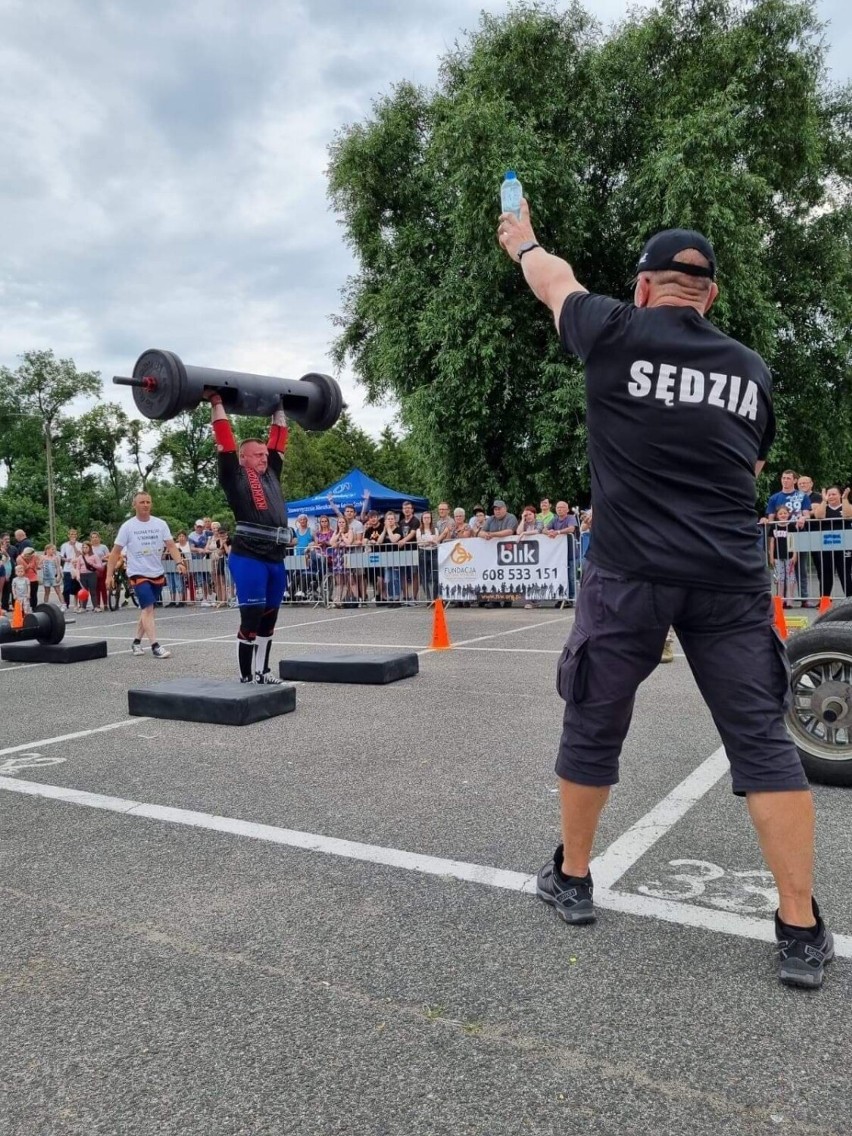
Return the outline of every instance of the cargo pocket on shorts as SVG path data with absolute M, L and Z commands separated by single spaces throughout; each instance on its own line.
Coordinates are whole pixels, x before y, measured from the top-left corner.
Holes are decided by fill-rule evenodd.
M 586 682 L 586 655 L 589 635 L 575 631 L 570 637 L 558 661 L 556 684 L 558 694 L 567 703 L 579 704 L 585 696 Z
M 792 690 L 791 686 L 792 672 L 785 645 L 776 629 L 772 627 L 771 632 L 774 651 L 773 663 L 776 671 L 778 690 L 782 700 L 785 713 L 789 710 L 792 704 Z

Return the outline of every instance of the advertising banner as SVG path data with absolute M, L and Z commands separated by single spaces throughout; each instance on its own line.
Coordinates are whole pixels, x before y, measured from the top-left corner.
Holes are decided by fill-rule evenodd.
M 527 601 L 558 602 L 569 598 L 569 537 L 554 538 L 535 536 L 521 539 L 515 537 L 487 540 L 476 538 L 446 541 L 438 547 L 438 574 L 441 598 L 445 601 L 473 601 L 484 602 L 520 599 Z

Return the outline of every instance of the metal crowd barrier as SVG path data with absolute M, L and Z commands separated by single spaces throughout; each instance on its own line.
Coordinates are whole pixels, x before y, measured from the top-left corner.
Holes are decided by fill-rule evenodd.
M 162 570 L 166 580 L 162 601 L 164 606 L 224 607 L 236 605 L 235 591 L 227 566 L 227 557 L 194 556 L 184 560 L 187 570 L 185 574 L 179 573 L 175 564 L 169 557 L 162 562 Z
M 411 548 L 402 550 L 358 546 L 351 549 L 330 547 L 327 552 L 310 551 L 303 554 L 292 554 L 285 559 L 288 576 L 288 591 L 285 602 L 322 604 L 326 606 L 353 607 L 368 604 L 395 606 L 408 605 L 427 605 L 437 599 L 437 550 Z
M 288 583 L 283 604 L 350 607 L 366 605 L 407 606 L 429 605 L 440 597 L 448 604 L 468 607 L 520 603 L 561 607 L 574 604 L 580 582 L 584 551 L 578 536 L 564 538 L 568 555 L 568 587 L 549 584 L 527 585 L 497 593 L 497 584 L 439 585 L 437 548 L 412 547 L 401 549 L 367 546 L 291 553 L 284 559 Z M 166 580 L 162 601 L 164 606 L 224 607 L 237 605 L 235 591 L 227 565 L 227 557 L 195 556 L 185 562 L 188 572 L 180 575 L 171 559 L 164 560 L 162 567 Z
M 773 594 L 782 597 L 787 603 L 816 608 L 822 595 L 835 598 L 852 597 L 852 517 L 803 520 L 801 527 L 793 520 L 785 527 L 776 522 L 761 523 L 759 540 L 771 572 Z

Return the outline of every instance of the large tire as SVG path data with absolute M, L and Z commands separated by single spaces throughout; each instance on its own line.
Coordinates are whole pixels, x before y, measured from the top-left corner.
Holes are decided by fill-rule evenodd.
M 852 626 L 830 621 L 812 627 L 791 637 L 787 649 L 791 670 L 791 705 L 786 716 L 787 728 L 796 745 L 809 780 L 836 786 L 852 786 Z
M 816 618 L 812 626 L 816 626 L 817 624 L 839 622 L 852 622 L 852 602 L 846 602 L 839 603 Z

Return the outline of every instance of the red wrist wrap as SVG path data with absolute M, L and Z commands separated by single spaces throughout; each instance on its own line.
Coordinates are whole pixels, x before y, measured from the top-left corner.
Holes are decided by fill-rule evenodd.
M 224 418 L 220 420 L 215 420 L 212 424 L 212 428 L 215 440 L 222 452 L 235 452 L 237 447 L 230 422 Z
M 286 450 L 288 438 L 288 427 L 273 424 L 270 429 L 267 445 L 269 450 L 271 450 L 282 453 Z

